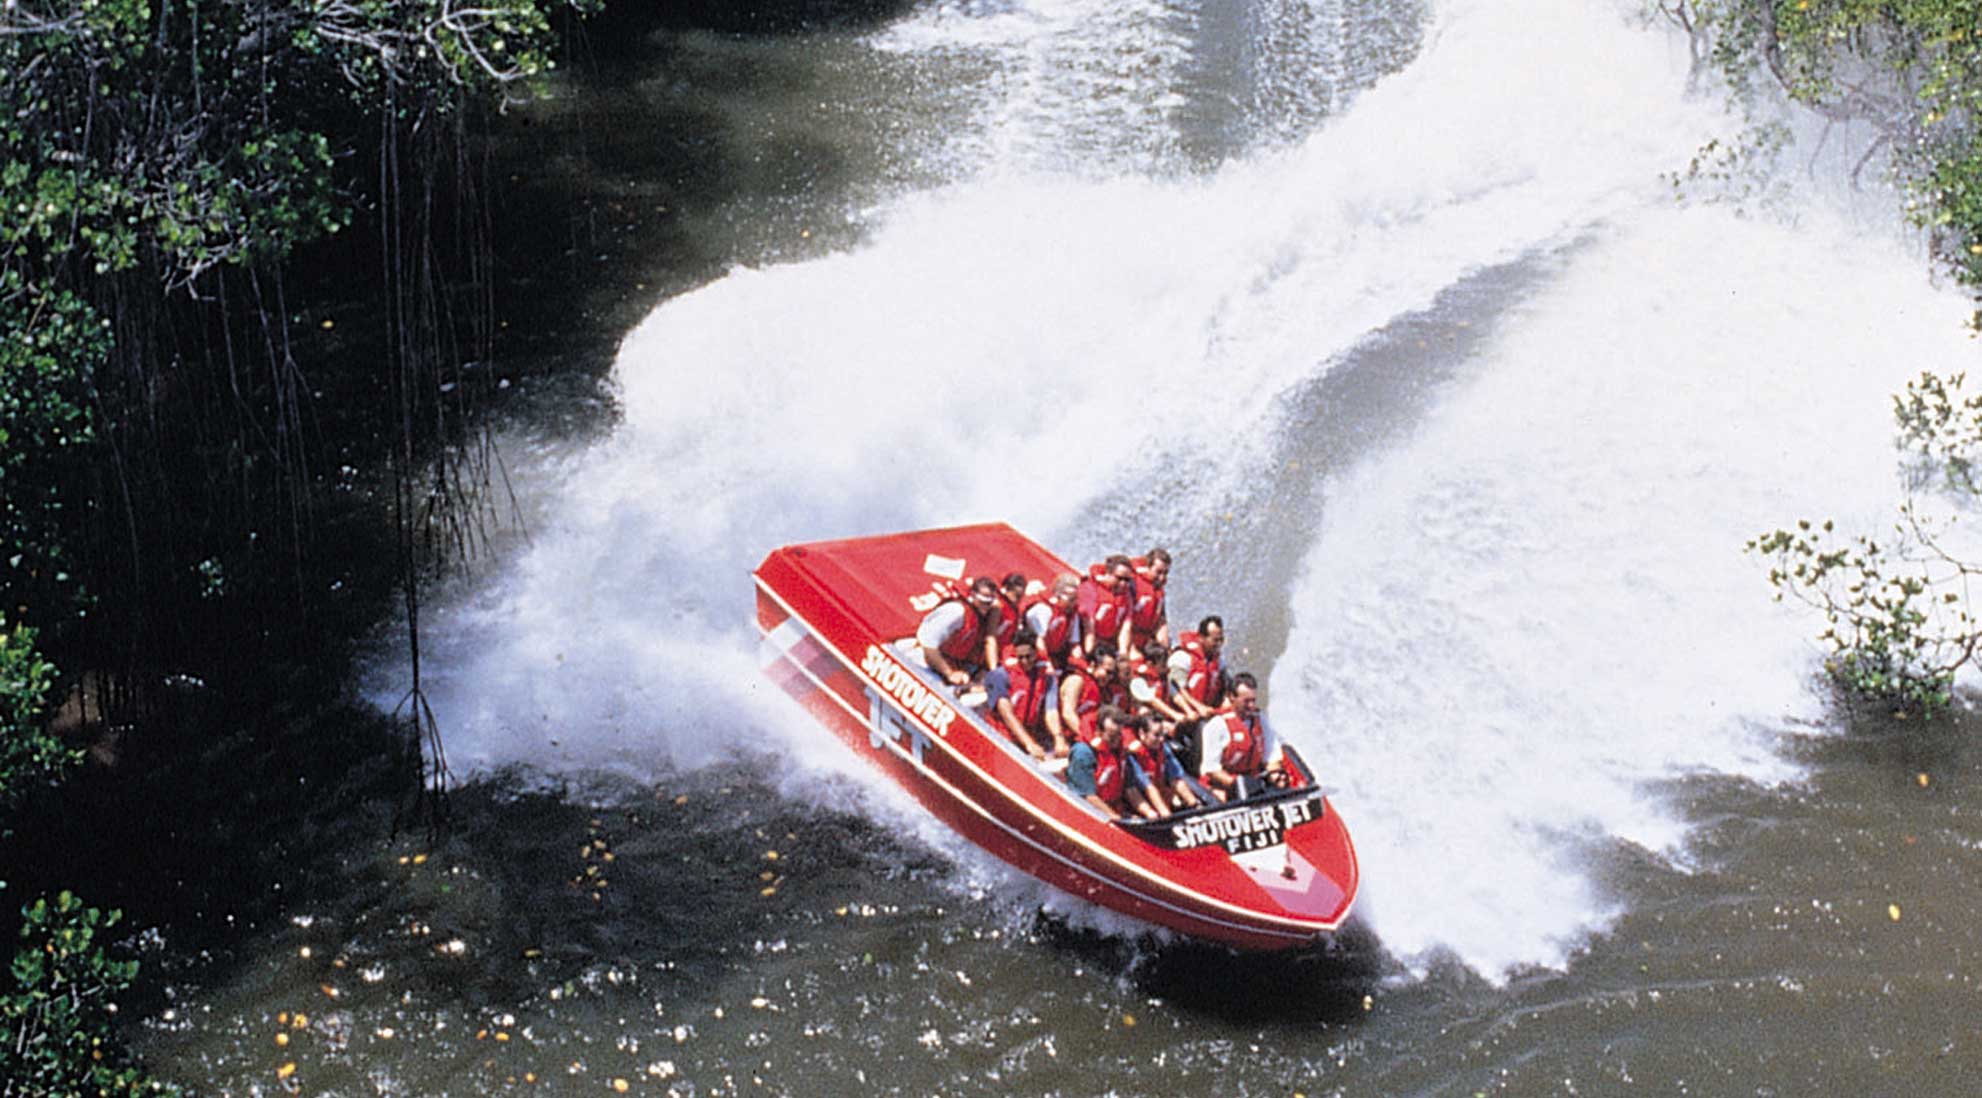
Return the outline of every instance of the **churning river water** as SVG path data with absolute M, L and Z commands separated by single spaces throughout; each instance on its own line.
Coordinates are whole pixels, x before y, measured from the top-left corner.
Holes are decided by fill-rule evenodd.
M 1746 538 L 1806 515 L 1879 530 L 1898 498 L 1888 396 L 1919 370 L 1960 371 L 1973 357 L 1961 295 L 1933 286 L 1887 195 L 1850 196 L 1814 146 L 1761 202 L 1677 201 L 1669 175 L 1740 126 L 1691 78 L 1686 40 L 1629 4 L 1269 0 L 938 0 L 837 29 L 758 37 L 678 30 L 655 35 L 650 69 L 615 89 L 575 85 L 546 117 L 609 116 L 614 170 L 691 154 L 674 125 L 691 117 L 735 187 L 670 199 L 675 228 L 728 270 L 659 304 L 623 338 L 612 379 L 620 417 L 603 441 L 519 440 L 514 477 L 533 531 L 494 569 L 448 592 L 429 629 L 428 685 L 464 788 L 438 847 L 381 841 L 324 870 L 342 882 L 210 963 L 181 965 L 140 1039 L 158 1073 L 212 1094 L 1085 1095 L 1970 1095 L 1982 1088 L 1982 823 L 1973 732 L 1855 721 L 1826 702 L 1811 618 L 1774 603 Z M 1360 925 L 1326 953 L 1257 959 L 1160 939 L 1042 888 L 927 823 L 756 674 L 748 572 L 769 548 L 789 542 L 998 518 L 1079 561 L 1160 543 L 1174 550 L 1173 619 L 1220 612 L 1276 719 L 1332 786 L 1364 859 Z

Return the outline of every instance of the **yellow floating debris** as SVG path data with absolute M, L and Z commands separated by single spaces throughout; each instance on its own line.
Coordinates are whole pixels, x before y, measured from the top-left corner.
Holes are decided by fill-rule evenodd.
M 1898 904 L 1894 903 L 1888 906 L 1888 914 L 1891 921 L 1897 922 L 1901 920 L 1902 914 L 1901 908 Z
M 764 860 L 776 862 L 779 858 L 779 853 L 775 849 L 766 851 L 764 855 Z
M 340 995 L 340 991 L 332 985 L 324 984 L 320 986 L 320 990 L 327 998 L 337 999 Z
M 524 1076 L 524 1082 L 533 1084 L 538 1080 L 534 1072 L 526 1072 Z
M 293 1062 L 286 1062 L 278 1068 L 276 1073 L 279 1080 L 286 1080 L 296 1072 L 296 1064 Z
M 673 803 L 677 806 L 687 805 L 689 799 L 687 795 L 683 794 L 674 798 Z
M 413 856 L 412 861 L 412 865 L 422 865 L 428 860 L 429 855 L 423 852 Z
M 326 318 L 321 323 L 321 328 L 324 330 L 330 330 L 334 328 L 334 320 Z
M 276 1016 L 276 1020 L 279 1025 L 288 1025 L 290 1019 L 287 1011 L 282 1011 Z
M 611 1084 L 613 1090 L 618 1093 L 626 1093 L 629 1089 L 630 1085 L 627 1079 L 621 1078 L 614 1078 Z
M 760 897 L 768 898 L 776 894 L 778 890 L 775 885 L 771 885 L 760 890 Z
M 1122 1025 L 1126 1028 L 1133 1028 L 1137 1023 L 1136 1017 L 1131 1013 L 1125 1013 L 1122 1017 Z
M 1917 783 L 1922 788 L 1928 788 L 1930 784 L 1930 777 L 1926 772 L 1922 772 L 1917 775 Z
M 304 959 L 309 959 L 312 955 L 312 948 L 306 945 L 299 948 L 299 956 Z
M 303 1029 L 308 1027 L 308 1018 L 306 1014 L 299 1012 L 292 1017 L 292 1026 L 296 1029 Z
M 511 1035 L 505 1031 L 498 1031 L 495 1035 L 495 1040 L 499 1042 L 507 1042 L 511 1039 Z
M 275 1044 L 279 1047 L 286 1047 L 290 1042 L 290 1037 L 288 1033 L 284 1032 L 278 1032 L 274 1037 Z
M 487 1039 L 489 1032 L 487 1029 L 482 1029 L 477 1031 L 475 1039 L 478 1040 L 483 1040 Z
M 1362 1006 L 1366 1012 L 1373 1010 L 1373 996 L 1366 994 L 1363 999 Z

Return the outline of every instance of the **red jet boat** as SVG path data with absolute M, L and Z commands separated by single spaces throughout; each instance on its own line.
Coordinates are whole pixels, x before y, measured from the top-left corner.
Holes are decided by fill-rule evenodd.
M 946 581 L 1017 571 L 1040 583 L 1077 570 L 1003 523 L 793 545 L 772 551 L 754 573 L 764 672 L 846 743 L 870 759 L 948 826 L 1014 866 L 1079 898 L 1192 937 L 1263 951 L 1301 946 L 1333 933 L 1347 917 L 1358 885 L 1358 862 L 1344 824 L 1293 749 L 1286 748 L 1287 763 L 1305 785 L 1267 791 L 1239 802 L 1193 809 L 1159 821 L 1112 818 L 1072 793 L 1060 776 L 1035 762 L 922 664 L 912 634 Z

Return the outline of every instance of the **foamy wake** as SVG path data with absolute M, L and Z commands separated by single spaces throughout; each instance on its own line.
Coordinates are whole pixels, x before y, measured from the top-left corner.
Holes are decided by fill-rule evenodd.
M 1774 612 L 1741 540 L 1795 514 L 1877 508 L 1890 490 L 1884 396 L 1904 373 L 1963 354 L 1957 302 L 1924 288 L 1916 258 L 1813 218 L 1802 231 L 1672 208 L 1656 173 L 1679 165 L 1723 120 L 1684 98 L 1684 46 L 1568 1 L 1509 18 L 1491 3 L 1446 9 L 1418 59 L 1303 144 L 1192 179 L 1052 173 L 1032 149 L 939 192 L 901 197 L 857 250 L 794 266 L 740 271 L 664 304 L 625 340 L 616 368 L 625 420 L 613 438 L 533 488 L 553 497 L 533 546 L 491 583 L 438 609 L 430 628 L 429 684 L 456 766 L 654 771 L 709 763 L 742 746 L 780 745 L 798 769 L 845 770 L 846 757 L 756 672 L 748 571 L 780 543 L 1000 518 L 1055 546 L 1078 548 L 1097 501 L 1131 499 L 1160 514 L 1168 481 L 1140 476 L 1152 450 L 1201 453 L 1214 481 L 1254 473 L 1279 400 L 1360 338 L 1482 268 L 1583 244 L 1558 282 L 1499 324 L 1502 335 L 1408 442 L 1330 486 L 1323 531 L 1291 600 L 1297 626 L 1270 686 L 1282 726 L 1327 729 L 1308 746 L 1336 785 L 1366 860 L 1367 908 L 1383 938 L 1411 958 L 1446 949 L 1483 973 L 1561 961 L 1611 914 L 1586 860 L 1614 839 L 1679 850 L 1686 830 L 1647 784 L 1672 772 L 1706 768 L 1773 782 L 1787 775 L 1769 740 L 1786 717 L 1809 716 L 1807 623 Z M 968 5 L 939 9 L 997 47 L 1052 28 L 1058 6 L 1016 4 L 969 21 Z M 1080 101 L 1036 66 L 1004 92 Z M 1126 429 L 1114 417 L 1131 389 L 1151 411 Z M 886 48 L 930 50 L 927 22 Z
M 1657 793 L 1658 779 L 1707 771 L 1768 783 L 1795 777 L 1776 749 L 1790 722 L 1818 720 L 1812 618 L 1771 604 L 1762 564 L 1741 551 L 1747 537 L 1801 517 L 1837 516 L 1849 528 L 1889 529 L 1896 489 L 1888 396 L 1919 368 L 1954 369 L 1972 350 L 1961 332 L 1962 301 L 1926 288 L 1917 257 L 1812 213 L 1799 230 L 1707 210 L 1648 210 L 1621 221 L 1492 343 L 1473 381 L 1457 387 L 1410 442 L 1331 485 L 1325 528 L 1292 599 L 1298 628 L 1271 681 L 1282 720 L 1321 731 L 1311 749 L 1341 798 L 1364 858 L 1367 912 L 1391 949 L 1421 962 L 1444 950 L 1489 976 L 1530 965 L 1559 965 L 1613 914 L 1618 899 L 1597 889 L 1594 862 L 1620 841 L 1683 859 L 1687 825 Z

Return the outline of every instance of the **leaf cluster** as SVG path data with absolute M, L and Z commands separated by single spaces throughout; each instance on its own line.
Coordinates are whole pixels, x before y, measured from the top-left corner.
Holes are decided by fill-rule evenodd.
M 43 719 L 55 678 L 55 668 L 38 654 L 32 631 L 19 625 L 9 629 L 4 615 L 0 615 L 0 815 L 4 813 L 35 787 L 49 786 L 81 761 L 82 753 L 48 732 Z
M 1935 715 L 1950 704 L 1956 675 L 1982 651 L 1982 627 L 1975 615 L 1971 584 L 1982 568 L 1949 543 L 1961 513 L 1971 511 L 1982 494 L 1977 462 L 1982 460 L 1982 396 L 1963 395 L 1964 375 L 1921 374 L 1893 399 L 1898 441 L 1906 460 L 1909 489 L 1888 542 L 1861 535 L 1841 537 L 1830 522 L 1801 521 L 1792 529 L 1776 529 L 1751 540 L 1746 548 L 1770 561 L 1769 579 L 1778 599 L 1791 597 L 1823 613 L 1827 626 L 1819 638 L 1829 647 L 1828 671 L 1848 694 L 1884 705 L 1901 714 Z M 1950 503 L 1956 514 L 1936 520 L 1924 513 L 1928 499 Z
M 121 920 L 121 913 L 89 907 L 68 891 L 24 906 L 18 949 L 8 970 L 8 985 L 0 988 L 0 1095 L 176 1095 L 176 1089 L 156 1081 L 134 1066 L 118 1062 L 111 1040 L 112 999 L 128 987 L 137 974 L 138 962 L 113 958 L 104 939 Z

